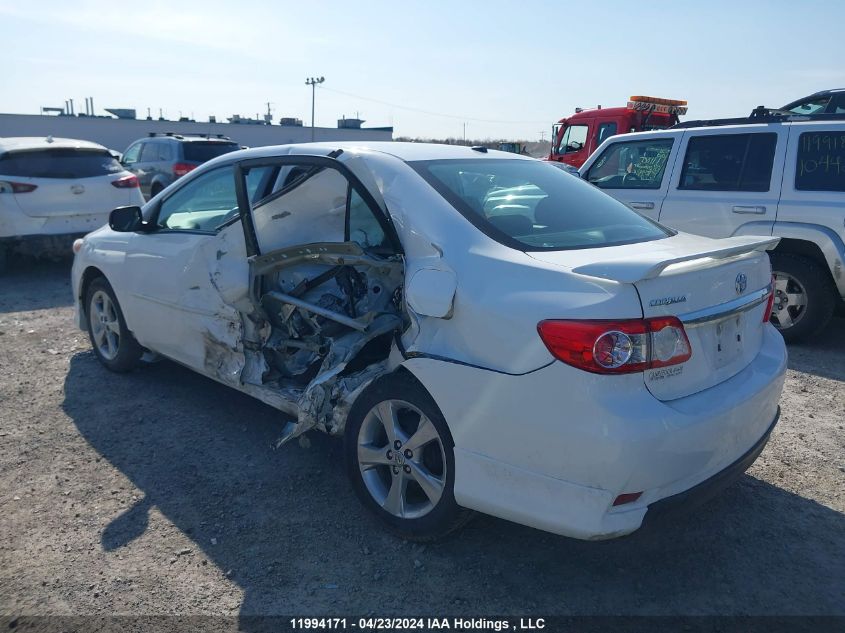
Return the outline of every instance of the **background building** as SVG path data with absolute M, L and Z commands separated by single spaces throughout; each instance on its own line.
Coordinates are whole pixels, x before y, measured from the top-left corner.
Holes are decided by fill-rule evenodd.
M 258 120 L 232 117 L 233 123 L 157 120 L 100 117 L 99 116 L 0 114 L 0 136 L 51 136 L 87 140 L 101 144 L 111 149 L 123 152 L 130 143 L 153 132 L 172 132 L 176 134 L 222 134 L 241 144 L 249 147 L 307 142 L 312 141 L 312 129 L 287 118 L 285 125 L 270 125 Z M 366 128 L 350 126 L 341 119 L 337 128 L 314 127 L 314 141 L 392 141 L 393 127 Z M 344 119 L 347 123 L 356 119 Z

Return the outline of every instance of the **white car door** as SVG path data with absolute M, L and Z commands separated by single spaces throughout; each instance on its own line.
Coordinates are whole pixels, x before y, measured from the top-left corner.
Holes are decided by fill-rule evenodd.
M 638 134 L 615 137 L 598 148 L 594 155 L 580 170 L 580 176 L 638 212 L 654 220 L 658 219 L 663 201 L 666 196 L 683 131 L 675 131 L 656 134 Z
M 781 124 L 748 126 L 721 126 L 687 131 L 680 143 L 680 159 L 671 178 L 668 193 L 663 203 L 659 218 L 661 223 L 679 230 L 705 236 L 719 238 L 741 233 L 745 234 L 770 235 L 776 218 L 789 128 Z
M 128 325 L 142 345 L 208 375 L 221 378 L 220 363 L 232 364 L 223 373 L 236 380 L 242 365 L 235 361 L 236 356 L 220 352 L 235 350 L 240 343 L 241 321 L 236 307 L 248 296 L 248 269 L 243 231 L 236 201 L 233 166 L 227 165 L 198 174 L 165 198 L 151 214 L 150 221 L 155 226 L 151 232 L 134 234 L 127 249 L 121 285 L 128 290 L 121 299 Z

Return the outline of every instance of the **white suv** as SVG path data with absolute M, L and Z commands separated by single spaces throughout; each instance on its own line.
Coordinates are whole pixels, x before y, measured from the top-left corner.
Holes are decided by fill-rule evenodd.
M 782 239 L 771 255 L 776 291 L 772 320 L 787 340 L 799 340 L 819 332 L 828 323 L 838 302 L 845 297 L 845 226 L 845 118 L 832 115 L 826 120 L 801 121 L 801 117 L 766 117 L 685 123 L 668 130 L 614 136 L 601 145 L 579 170 L 580 176 L 644 215 L 676 229 L 710 237 L 726 237 L 736 235 L 771 235 Z
M 72 240 L 105 224 L 112 209 L 121 205 L 143 204 L 138 179 L 123 168 L 106 147 L 87 141 L 46 137 L 0 137 L 0 271 L 10 253 L 17 252 L 39 254 L 59 252 L 69 254 Z

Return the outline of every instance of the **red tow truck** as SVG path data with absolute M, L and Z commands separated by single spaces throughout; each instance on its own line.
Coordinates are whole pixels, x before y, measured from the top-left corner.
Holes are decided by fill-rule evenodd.
M 575 114 L 559 121 L 553 126 L 552 147 L 547 160 L 561 162 L 576 168 L 580 167 L 594 150 L 608 137 L 618 134 L 668 128 L 679 122 L 679 116 L 687 113 L 687 102 L 683 100 L 675 100 L 644 96 L 631 96 L 626 107 L 601 108 L 588 109 L 576 108 Z

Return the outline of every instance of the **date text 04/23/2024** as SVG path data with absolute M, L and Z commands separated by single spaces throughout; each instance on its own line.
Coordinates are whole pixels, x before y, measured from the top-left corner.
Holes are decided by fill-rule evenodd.
M 518 618 L 514 620 L 480 618 L 444 617 L 395 618 L 366 617 L 355 619 L 338 617 L 328 618 L 309 617 L 307 618 L 291 618 L 289 622 L 292 630 L 344 630 L 355 629 L 363 631 L 418 631 L 441 630 L 472 631 L 499 631 L 518 630 L 522 631 L 541 630 L 545 628 L 545 618 Z

